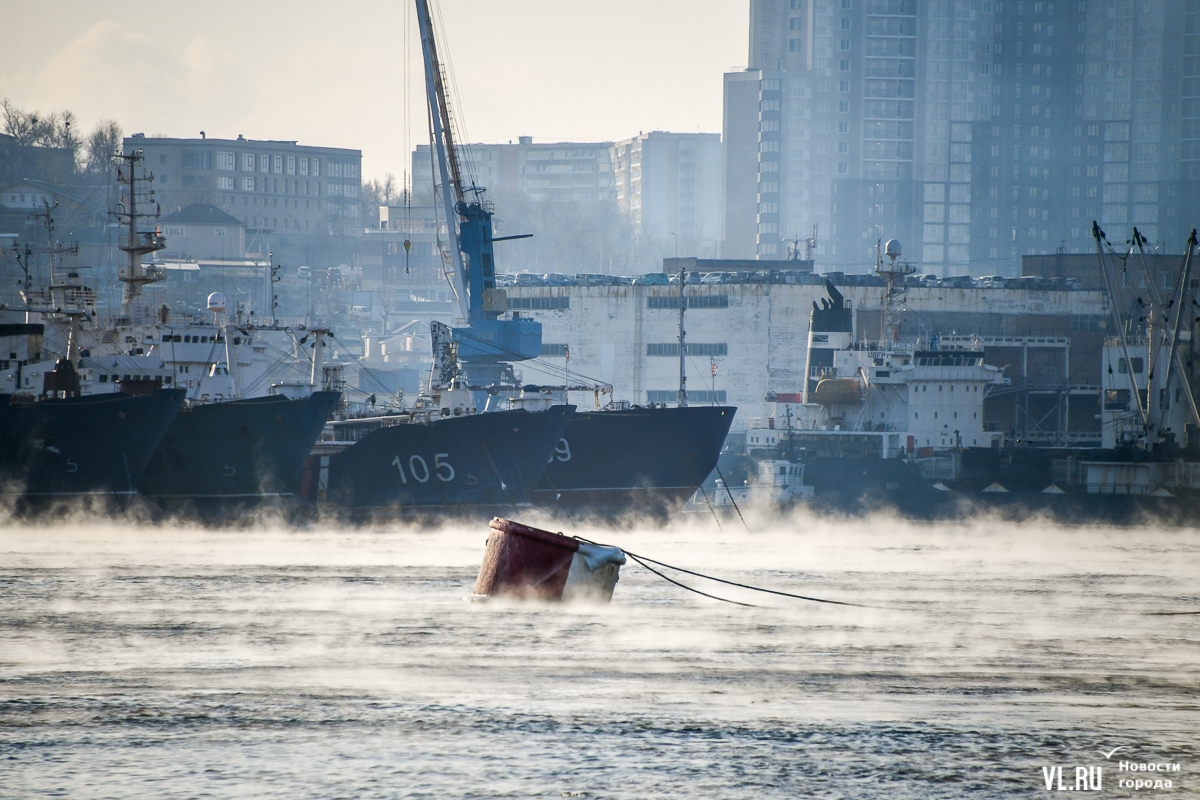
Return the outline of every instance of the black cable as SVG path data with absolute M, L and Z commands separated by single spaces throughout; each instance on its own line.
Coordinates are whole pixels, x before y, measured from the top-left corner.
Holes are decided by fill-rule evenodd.
M 714 465 L 714 466 L 726 490 L 728 496 L 744 527 L 745 527 L 748 533 L 750 530 L 731 492 L 728 484 L 720 470 L 718 465 Z
M 717 525 L 719 530 L 723 531 L 723 526 L 721 526 L 720 520 L 708 498 L 702 482 L 699 489 Z
M 709 598 L 724 602 L 746 607 L 758 607 L 751 604 L 727 599 L 715 596 L 693 588 L 674 580 L 649 566 L 632 553 L 624 551 L 628 556 L 652 573 L 677 586 Z
M 806 596 L 753 586 L 719 578 L 661 562 L 654 559 L 636 554 L 622 548 L 617 548 L 652 572 L 670 582 L 701 594 L 705 593 L 680 584 L 646 565 L 643 561 L 705 579 L 740 588 L 797 599 L 814 602 L 852 607 L 899 611 L 907 610 L 893 607 L 887 607 L 824 599 Z M 610 547 L 617 547 L 614 545 L 606 545 L 588 540 L 578 536 L 572 538 L 585 543 Z M 742 605 L 751 605 L 729 600 L 724 601 Z

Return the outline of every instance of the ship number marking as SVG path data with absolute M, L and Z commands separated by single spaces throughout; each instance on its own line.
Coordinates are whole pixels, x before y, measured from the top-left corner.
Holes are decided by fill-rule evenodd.
M 428 482 L 431 476 L 431 472 L 425 459 L 419 455 L 412 455 L 408 461 L 408 471 L 415 480 L 420 483 Z M 434 458 L 434 471 L 439 480 L 445 482 L 453 481 L 456 473 L 452 465 L 441 459 L 448 459 L 448 453 L 437 453 Z M 400 456 L 396 456 L 391 464 L 398 469 L 402 483 L 407 484 L 409 479 Z
M 560 439 L 549 459 L 547 463 L 553 463 L 556 458 L 561 462 L 566 462 L 571 460 L 571 453 L 569 444 L 565 438 Z

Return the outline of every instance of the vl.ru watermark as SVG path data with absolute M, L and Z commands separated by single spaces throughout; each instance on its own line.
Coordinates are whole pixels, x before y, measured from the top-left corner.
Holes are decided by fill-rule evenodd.
M 1110 764 L 1101 766 L 1045 766 L 1041 768 L 1045 789 L 1049 791 L 1103 791 L 1106 767 L 1109 773 L 1110 788 L 1113 784 L 1113 773 L 1116 773 L 1115 788 L 1142 790 L 1170 790 L 1178 787 L 1178 774 L 1181 770 L 1180 763 L 1130 761 L 1122 760 L 1112 763 L 1111 759 L 1118 752 L 1128 748 L 1121 746 L 1108 751 L 1098 751 Z

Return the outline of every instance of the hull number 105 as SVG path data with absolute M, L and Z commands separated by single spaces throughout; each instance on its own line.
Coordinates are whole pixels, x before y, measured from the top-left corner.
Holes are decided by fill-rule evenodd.
M 407 461 L 408 470 L 406 475 L 405 465 L 400 456 L 396 456 L 391 465 L 398 469 L 402 483 L 407 484 L 410 477 L 419 483 L 429 482 L 431 475 L 431 470 L 425 459 L 419 455 L 413 455 Z M 452 481 L 456 474 L 453 466 L 443 459 L 448 459 L 448 453 L 439 453 L 434 456 L 432 475 L 441 481 L 446 482 Z

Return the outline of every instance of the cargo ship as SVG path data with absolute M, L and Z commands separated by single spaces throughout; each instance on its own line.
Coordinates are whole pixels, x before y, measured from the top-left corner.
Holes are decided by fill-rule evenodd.
M 876 269 L 885 279 L 884 340 L 871 342 L 855 335 L 853 315 L 832 283 L 827 284 L 828 300 L 813 308 L 806 356 L 808 377 L 800 393 L 773 395 L 774 414 L 748 425 L 743 453 L 725 455 L 724 470 L 732 484 L 751 483 L 757 462 L 779 458 L 803 464 L 804 481 L 814 497 L 801 501 L 819 510 L 855 514 L 887 509 L 918 519 L 957 518 L 982 511 L 1016 519 L 1039 515 L 1070 523 L 1126 524 L 1149 520 L 1193 524 L 1200 516 L 1200 421 L 1189 376 L 1192 324 L 1177 311 L 1189 307 L 1193 237 L 1172 299 L 1161 297 L 1153 279 L 1146 290 L 1155 303 L 1140 321 L 1123 319 L 1118 309 L 1139 305 L 1118 296 L 1108 278 L 1101 231 L 1095 225 L 1100 269 L 1106 280 L 1115 322 L 1101 349 L 1102 447 L 1036 447 L 1014 442 L 984 426 L 984 400 L 993 392 L 1003 392 L 1012 382 L 1001 367 L 985 364 L 983 347 L 964 335 L 913 342 L 899 341 L 896 279 L 908 273 L 895 264 L 900 245 L 888 242 L 889 266 L 879 261 Z

